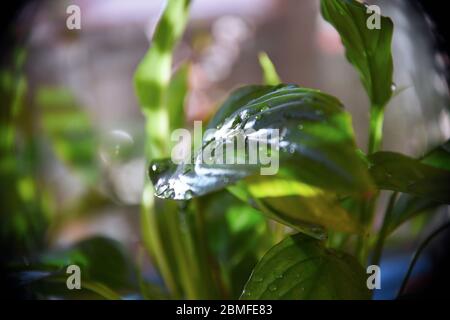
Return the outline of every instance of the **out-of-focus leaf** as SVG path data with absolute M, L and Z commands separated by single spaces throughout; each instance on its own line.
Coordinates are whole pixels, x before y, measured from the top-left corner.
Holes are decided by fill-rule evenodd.
M 184 105 L 185 99 L 187 95 L 188 89 L 188 83 L 189 67 L 187 64 L 183 64 L 177 71 L 173 76 L 168 87 L 167 96 L 167 105 L 169 113 L 169 119 L 171 131 L 180 128 L 184 128 Z
M 170 154 L 169 150 L 170 121 L 174 115 L 171 115 L 167 107 L 167 96 L 172 70 L 173 51 L 178 41 L 182 36 L 188 17 L 190 0 L 168 0 L 164 11 L 159 21 L 153 36 L 151 46 L 139 64 L 134 75 L 134 83 L 135 89 L 141 109 L 146 117 L 146 159 L 166 157 Z
M 272 91 L 256 99 L 252 100 L 235 111 L 228 117 L 220 120 L 212 119 L 221 128 L 212 134 L 205 134 L 202 148 L 195 153 L 190 163 L 183 163 L 176 167 L 169 161 L 155 161 L 150 167 L 150 175 L 155 187 L 157 196 L 179 200 L 187 199 L 221 189 L 246 177 L 259 174 L 262 166 L 258 164 L 249 164 L 249 152 L 239 145 L 233 159 L 227 161 L 233 164 L 209 164 L 202 160 L 203 151 L 207 148 L 216 154 L 221 154 L 228 144 L 235 144 L 236 136 L 242 133 L 247 141 L 268 142 L 260 140 L 262 135 L 267 136 L 268 132 L 280 132 L 280 138 L 272 148 L 278 151 L 270 154 L 272 162 L 279 161 L 278 177 L 284 177 L 327 190 L 345 193 L 360 193 L 371 192 L 372 186 L 367 170 L 359 157 L 357 156 L 350 116 L 345 112 L 337 99 L 315 90 L 298 88 L 292 85 L 274 86 Z M 245 129 L 254 131 L 247 135 Z M 246 164 L 236 164 L 243 160 Z M 268 179 L 273 176 L 267 175 Z
M 259 55 L 259 62 L 263 71 L 264 79 L 264 83 L 268 85 L 277 85 L 281 83 L 280 77 L 279 77 L 275 67 L 266 52 L 261 52 Z
M 83 278 L 90 281 L 103 283 L 113 288 L 123 288 L 129 285 L 131 278 L 131 268 L 129 260 L 120 244 L 114 240 L 102 237 L 93 237 L 80 242 L 68 249 L 46 255 L 41 260 L 43 265 L 59 268 L 64 268 L 70 265 L 74 264 L 80 267 Z
M 380 189 L 391 190 L 426 198 L 435 201 L 443 203 L 450 203 L 450 171 L 445 170 L 421 163 L 421 161 L 393 152 L 378 152 L 369 156 L 369 160 L 371 164 L 370 172 L 375 182 Z
M 170 80 L 172 64 L 172 54 L 175 46 L 182 35 L 188 18 L 190 0 L 169 0 L 153 36 L 151 47 L 146 54 L 138 66 L 134 76 L 135 86 L 140 105 L 144 110 L 161 108 L 165 97 L 165 93 Z
M 388 17 L 380 16 L 380 28 L 368 29 L 368 19 L 375 13 L 367 13 L 367 6 L 354 0 L 321 0 L 321 9 L 323 17 L 334 26 L 340 35 L 342 42 L 346 49 L 346 55 L 348 60 L 358 71 L 363 84 L 367 92 L 373 107 L 383 108 L 392 96 L 393 58 L 392 60 L 391 46 L 393 31 L 393 23 Z
M 88 117 L 76 102 L 74 98 L 70 92 L 63 89 L 45 88 L 41 88 L 38 93 L 36 98 L 37 104 L 41 107 L 43 128 L 49 137 L 57 157 L 70 167 L 81 173 L 88 182 L 94 182 L 98 174 L 97 161 L 97 143 L 93 129 Z
M 261 214 L 256 210 L 237 199 L 228 192 L 225 190 L 207 195 L 201 198 L 204 209 L 208 235 L 208 243 L 212 252 L 218 261 L 229 298 L 235 299 L 239 297 L 251 271 L 263 254 L 273 245 L 272 238 L 267 222 Z
M 0 245 L 4 244 L 1 249 L 3 258 L 8 260 L 8 257 L 23 254 L 40 249 L 44 242 L 44 234 L 49 221 L 45 209 L 42 205 L 42 195 L 45 191 L 39 190 L 35 174 L 38 169 L 39 165 L 35 134 L 30 128 L 30 124 L 33 120 L 26 108 L 28 85 L 23 70 L 26 54 L 24 49 L 20 48 L 15 50 L 12 60 L 6 69 L 0 69 L 0 98 L 2 105 L 0 112 L 0 196 L 2 203 L 2 221 L 0 225 Z
M 72 247 L 43 255 L 33 262 L 27 268 L 22 274 L 21 278 L 25 277 L 29 278 L 28 274 L 35 274 L 38 272 L 46 277 L 37 278 L 30 284 L 38 294 L 39 293 L 50 296 L 64 296 L 73 297 L 76 290 L 68 290 L 66 284 L 66 280 L 69 275 L 66 272 L 67 267 L 71 265 L 76 265 L 80 267 L 81 273 L 81 287 L 98 293 L 97 288 L 100 292 L 106 292 L 107 297 L 112 297 L 110 293 L 114 290 L 129 290 L 134 287 L 133 271 L 128 259 L 119 243 L 113 240 L 101 237 L 94 237 L 80 242 Z M 79 294 L 83 295 L 87 294 L 85 290 L 79 290 L 75 295 Z
M 366 284 L 366 275 L 363 269 L 354 258 L 344 253 L 325 248 L 321 242 L 300 234 L 288 237 L 268 251 L 255 268 L 243 291 L 241 299 L 296 299 L 303 300 L 326 299 L 341 299 L 345 300 L 362 299 L 370 299 L 370 294 Z
M 140 283 L 140 289 L 143 296 L 146 300 L 169 300 L 169 296 L 159 287 L 149 282 L 142 280 Z

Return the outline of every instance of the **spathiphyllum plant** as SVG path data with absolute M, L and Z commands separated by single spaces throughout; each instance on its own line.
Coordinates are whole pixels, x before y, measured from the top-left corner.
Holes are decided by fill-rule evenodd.
M 338 98 L 316 89 L 283 83 L 268 55 L 262 51 L 259 56 L 264 82 L 240 87 L 229 94 L 206 123 L 189 123 L 184 117 L 185 101 L 189 94 L 190 64 L 186 60 L 173 69 L 173 53 L 186 28 L 191 0 L 168 0 L 153 36 L 150 48 L 139 64 L 134 76 L 135 91 L 145 120 L 145 141 L 134 148 L 113 144 L 109 153 L 103 150 L 95 134 L 96 130 L 68 90 L 41 87 L 32 98 L 39 114 L 39 125 L 32 125 L 36 114 L 26 108 L 27 80 L 22 70 L 26 56 L 21 50 L 10 73 L 0 70 L 0 96 L 5 106 L 0 116 L 0 171 L 1 199 L 5 208 L 0 225 L 0 244 L 7 244 L 0 254 L 1 263 L 7 255 L 13 283 L 25 287 L 32 298 L 185 299 L 371 299 L 379 286 L 381 258 L 386 240 L 403 224 L 422 214 L 424 218 L 450 203 L 450 141 L 416 158 L 383 150 L 383 126 L 385 110 L 394 93 L 391 45 L 394 27 L 391 20 L 356 0 L 320 0 L 321 14 L 337 31 L 345 48 L 347 60 L 357 71 L 370 103 L 367 146 L 357 146 L 351 116 Z M 105 212 L 117 207 L 139 213 L 140 240 L 128 253 L 118 242 L 106 237 L 94 236 L 67 247 L 54 246 L 66 230 L 61 227 L 85 217 L 90 213 Z M 110 154 L 111 161 L 117 160 L 119 151 L 133 153 L 135 159 L 142 159 L 145 151 L 147 172 L 124 175 L 125 179 L 146 176 L 142 197 L 131 203 L 117 200 L 117 186 L 111 182 L 99 157 Z M 73 201 L 60 200 L 55 177 L 43 179 L 41 171 L 57 162 L 79 178 L 82 191 L 73 195 Z M 426 238 L 414 256 L 399 291 L 401 295 L 421 251 L 448 223 Z M 37 136 L 31 127 L 39 127 L 43 134 Z M 40 144 L 48 146 L 41 155 L 38 151 Z M 129 187 L 121 181 L 122 190 Z
M 206 129 L 217 129 L 216 134 L 205 134 L 199 148 L 188 161 L 175 164 L 170 159 L 170 132 L 182 125 L 176 116 L 183 111 L 183 99 L 186 93 L 187 66 L 183 66 L 171 77 L 172 52 L 184 29 L 190 4 L 188 0 L 170 0 L 155 32 L 151 48 L 140 64 L 135 75 L 136 90 L 144 113 L 147 117 L 147 138 L 150 180 L 146 183 L 142 208 L 142 230 L 148 251 L 155 261 L 171 297 L 186 298 L 297 299 L 370 299 L 372 294 L 367 285 L 366 266 L 378 265 L 386 238 L 401 224 L 420 213 L 450 203 L 450 162 L 448 143 L 416 159 L 398 153 L 382 151 L 384 111 L 393 93 L 393 63 L 391 51 L 393 24 L 389 17 L 377 16 L 379 27 L 369 28 L 367 6 L 352 0 L 321 0 L 321 14 L 339 33 L 349 61 L 358 72 L 370 102 L 369 144 L 365 152 L 357 147 L 350 115 L 338 98 L 318 90 L 282 83 L 267 55 L 263 53 L 259 57 L 264 74 L 264 84 L 244 86 L 232 92 L 210 120 Z M 238 129 L 252 129 L 251 137 L 277 130 L 280 138 L 270 146 L 276 151 L 279 168 L 276 174 L 262 175 L 259 165 L 202 163 L 200 155 L 207 147 L 212 155 L 234 138 Z M 373 224 L 381 190 L 391 191 L 381 229 L 376 231 Z M 244 139 L 244 144 L 237 146 L 236 155 L 244 154 L 248 141 Z M 225 248 L 225 256 L 218 256 L 214 253 Z

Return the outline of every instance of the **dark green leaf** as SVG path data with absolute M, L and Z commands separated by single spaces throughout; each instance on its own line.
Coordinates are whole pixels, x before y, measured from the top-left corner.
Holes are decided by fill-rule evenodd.
M 391 190 L 427 198 L 442 203 L 450 203 L 450 171 L 433 167 L 422 163 L 418 160 L 393 152 L 378 152 L 369 156 L 369 160 L 371 163 L 370 172 L 374 180 L 380 189 Z
M 391 45 L 393 30 L 393 23 L 389 18 L 381 16 L 381 20 L 380 29 L 369 29 L 366 24 L 369 18 L 373 13 L 367 14 L 367 6 L 354 0 L 321 0 L 321 8 L 323 17 L 334 26 L 339 33 L 341 37 L 342 42 L 346 49 L 346 56 L 349 61 L 358 71 L 363 84 L 369 96 L 372 106 L 381 108 L 384 107 L 391 97 L 392 92 L 393 61 L 391 51 Z
M 268 225 L 267 221 L 258 211 L 247 205 L 235 197 L 225 190 L 219 192 L 208 194 L 200 199 L 204 208 L 208 239 L 208 243 L 212 252 L 219 264 L 225 285 L 232 299 L 237 299 L 240 295 L 243 288 L 253 268 L 266 251 L 273 245 L 271 234 Z
M 408 195 L 409 194 L 402 194 L 396 202 L 391 214 L 387 223 L 388 225 L 387 235 L 391 233 L 395 230 L 402 224 L 406 221 L 422 213 L 430 211 L 442 205 L 441 203 L 426 198 Z
M 226 187 L 230 189 L 244 201 L 253 201 L 255 207 L 275 219 L 308 234 L 321 239 L 326 236 L 324 227 L 347 232 L 361 232 L 359 223 L 342 208 L 337 200 L 335 192 L 352 193 L 360 196 L 364 193 L 370 193 L 372 188 L 367 170 L 356 152 L 350 118 L 336 99 L 315 90 L 302 89 L 292 85 L 282 85 L 274 87 L 252 87 L 247 91 L 243 88 L 230 98 L 212 121 L 220 129 L 212 134 L 206 133 L 201 150 L 193 156 L 192 163 L 184 163 L 176 167 L 168 160 L 152 162 L 150 174 L 158 196 L 163 198 L 184 199 L 205 194 Z M 236 145 L 235 136 L 249 129 L 254 130 L 244 139 L 259 139 L 258 134 L 276 130 L 281 133 L 280 139 L 272 148 L 280 152 L 271 154 L 279 163 L 278 173 L 273 175 L 259 175 L 261 168 L 258 164 L 249 164 L 247 145 L 239 145 L 232 161 L 225 164 L 205 163 L 201 157 L 204 150 L 212 147 L 215 154 L 220 154 L 231 145 Z M 262 91 L 267 92 L 258 98 L 249 97 Z M 232 188 L 233 183 L 237 183 L 244 178 L 237 188 Z M 237 164 L 239 157 L 246 164 Z M 239 107 L 239 102 L 246 103 Z
M 217 111 L 213 118 L 209 122 L 207 128 L 217 128 L 222 121 L 230 116 L 236 111 L 251 101 L 260 97 L 272 91 L 274 87 L 270 86 L 250 85 L 239 88 L 232 92 Z
M 403 223 L 419 214 L 432 211 L 442 205 L 442 203 L 433 200 L 428 197 L 414 196 L 406 194 L 402 194 L 396 202 L 392 212 L 387 223 L 388 227 L 387 234 L 391 233 Z M 447 142 L 433 149 L 420 159 L 420 163 L 428 165 L 432 167 L 438 168 L 450 171 L 450 141 Z
M 422 163 L 438 168 L 444 169 L 448 171 L 450 171 L 450 140 L 447 141 L 447 142 L 437 147 L 425 155 L 421 160 Z
M 366 275 L 363 269 L 354 258 L 346 254 L 325 248 L 321 242 L 306 236 L 299 234 L 287 238 L 269 250 L 257 265 L 245 287 L 241 299 L 297 299 L 302 300 L 325 299 L 370 299 L 370 293 L 366 285 Z
M 94 237 L 82 241 L 70 248 L 53 252 L 41 256 L 28 267 L 26 272 L 23 272 L 23 276 L 28 277 L 29 273 L 34 274 L 37 272 L 43 276 L 35 279 L 31 284 L 36 291 L 46 295 L 55 296 L 73 296 L 74 293 L 67 289 L 66 284 L 67 275 L 66 268 L 70 265 L 76 265 L 80 267 L 81 273 L 81 283 L 82 289 L 86 283 L 86 288 L 93 292 L 96 288 L 111 292 L 110 288 L 118 290 L 129 290 L 134 286 L 132 277 L 133 271 L 129 263 L 129 257 L 127 257 L 119 243 L 113 240 L 101 237 Z M 83 289 L 82 291 L 74 294 L 87 294 Z M 93 286 L 92 290 L 87 286 Z
M 253 132 L 244 138 L 258 140 L 260 134 L 275 131 L 280 132 L 280 139 L 274 147 L 279 153 L 271 152 L 272 161 L 279 161 L 279 170 L 276 178 L 284 177 L 324 189 L 345 193 L 363 193 L 371 191 L 372 186 L 366 169 L 356 152 L 350 116 L 345 112 L 337 99 L 315 90 L 299 88 L 292 85 L 275 86 L 269 93 L 248 102 L 239 108 L 234 105 L 224 113 L 219 112 L 212 122 L 218 124 L 219 130 L 212 134 L 204 136 L 202 148 L 194 156 L 190 163 L 184 163 L 175 168 L 170 161 L 155 161 L 150 168 L 150 174 L 158 196 L 163 198 L 186 199 L 223 188 L 248 176 L 257 175 L 262 166 L 248 163 L 248 147 L 238 148 L 230 164 L 207 164 L 202 159 L 202 152 L 207 148 L 220 155 L 227 145 L 235 144 L 236 135 L 252 128 Z M 226 117 L 230 109 L 235 110 L 230 116 Z M 236 164 L 240 160 L 244 160 L 246 164 Z
M 126 286 L 130 280 L 129 276 L 131 271 L 127 256 L 120 244 L 116 241 L 102 237 L 94 237 L 81 241 L 69 249 L 44 256 L 43 262 L 48 265 L 52 264 L 59 267 L 65 267 L 71 264 L 75 264 L 80 266 L 84 278 L 91 281 L 100 282 L 114 288 L 118 288 Z

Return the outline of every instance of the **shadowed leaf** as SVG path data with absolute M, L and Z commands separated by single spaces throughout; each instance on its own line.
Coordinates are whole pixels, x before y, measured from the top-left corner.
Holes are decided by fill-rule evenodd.
M 349 300 L 358 299 L 370 299 L 370 293 L 366 285 L 366 275 L 363 269 L 354 258 L 346 254 L 334 250 L 326 249 L 321 242 L 306 236 L 299 234 L 288 237 L 268 251 L 255 267 L 250 278 L 247 283 L 241 297 L 243 300 L 258 299 L 292 300 L 337 299 Z

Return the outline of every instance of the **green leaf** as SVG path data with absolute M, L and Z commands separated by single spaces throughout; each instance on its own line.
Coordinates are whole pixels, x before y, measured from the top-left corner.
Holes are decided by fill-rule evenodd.
M 135 86 L 140 105 L 144 110 L 161 108 L 165 97 L 165 92 L 170 80 L 172 64 L 172 56 L 175 46 L 183 33 L 188 19 L 188 15 L 190 0 L 169 0 L 153 36 L 151 47 L 143 59 L 138 66 L 134 78 Z
M 438 168 L 444 169 L 448 171 L 450 171 L 450 140 L 448 140 L 448 141 L 432 150 L 425 155 L 421 160 L 422 163 Z
M 207 129 L 216 128 L 223 122 L 223 120 L 232 115 L 236 111 L 251 101 L 260 97 L 272 91 L 273 91 L 273 86 L 250 85 L 239 88 L 232 92 L 217 111 L 213 118 L 208 123 Z
M 89 182 L 94 182 L 98 174 L 97 157 L 98 144 L 93 129 L 92 125 L 87 115 L 81 107 L 76 103 L 75 99 L 71 93 L 65 89 L 53 88 L 41 88 L 38 92 L 36 98 L 37 104 L 41 107 L 43 128 L 51 141 L 53 149 L 59 159 L 71 168 L 78 172 Z
M 236 134 L 250 129 L 254 131 L 245 138 L 258 140 L 261 133 L 280 131 L 280 139 L 273 147 L 280 152 L 271 152 L 272 162 L 279 161 L 279 170 L 276 178 L 288 178 L 316 187 L 335 192 L 363 194 L 372 190 L 371 182 L 366 169 L 356 151 L 350 115 L 344 111 L 339 101 L 333 97 L 312 89 L 306 89 L 291 85 L 281 85 L 272 88 L 270 92 L 248 102 L 239 108 L 235 105 L 227 107 L 225 114 L 220 113 L 211 121 L 218 124 L 219 130 L 204 137 L 202 148 L 195 153 L 191 161 L 174 166 L 170 160 L 154 161 L 150 167 L 150 175 L 155 187 L 157 196 L 179 200 L 186 199 L 221 189 L 246 177 L 259 174 L 262 167 L 258 164 L 249 164 L 247 146 L 239 146 L 230 164 L 209 164 L 201 159 L 206 147 L 214 154 L 221 154 L 228 144 L 235 144 Z M 236 110 L 229 116 L 224 118 L 230 109 Z M 246 164 L 236 164 L 243 160 Z M 268 179 L 273 176 L 267 175 Z
M 266 52 L 261 52 L 259 55 L 259 62 L 263 71 L 264 79 L 264 83 L 268 85 L 277 85 L 281 83 L 280 77 L 279 77 L 275 67 Z
M 10 49 L 11 56 L 0 69 L 0 99 L 1 103 L 0 118 L 0 198 L 2 202 L 2 220 L 0 224 L 0 243 L 11 244 L 15 245 L 5 247 L 2 253 L 2 257 L 26 255 L 28 253 L 41 249 L 45 242 L 45 235 L 51 219 L 47 207 L 43 205 L 47 190 L 42 187 L 41 165 L 40 161 L 37 135 L 35 131 L 34 114 L 28 107 L 30 92 L 27 77 L 24 70 L 24 66 L 27 60 L 27 49 L 20 47 Z
M 421 161 L 393 152 L 378 152 L 369 156 L 369 160 L 371 164 L 370 172 L 375 182 L 380 189 L 391 190 L 426 198 L 443 203 L 450 203 L 450 171 L 445 170 L 421 163 Z
M 273 240 L 268 225 L 267 221 L 258 211 L 247 205 L 235 197 L 225 190 L 213 193 L 200 198 L 205 214 L 205 223 L 207 227 L 207 233 L 208 243 L 211 252 L 214 256 L 219 264 L 226 291 L 229 292 L 229 298 L 234 299 L 239 298 L 242 290 L 253 268 L 266 251 L 273 245 Z
M 386 235 L 388 235 L 397 229 L 400 225 L 414 217 L 422 213 L 428 212 L 433 210 L 443 204 L 426 198 L 408 195 L 409 194 L 402 194 L 396 202 L 388 221 L 387 224 L 388 225 Z
M 127 257 L 120 243 L 114 240 L 99 236 L 83 240 L 68 249 L 55 252 L 44 256 L 40 262 L 47 266 L 53 266 L 57 268 L 64 268 L 72 264 L 79 265 L 84 279 L 94 282 L 99 282 L 114 288 L 122 288 L 127 287 L 130 282 L 131 269 L 129 263 L 129 257 Z
M 321 9 L 323 17 L 334 26 L 340 35 L 342 42 L 346 49 L 346 55 L 348 60 L 358 71 L 362 82 L 370 99 L 372 106 L 382 108 L 386 105 L 392 95 L 393 61 L 391 51 L 391 46 L 393 30 L 393 23 L 388 17 L 380 16 L 381 22 L 380 29 L 374 29 L 372 30 L 367 27 L 367 22 L 369 18 L 374 13 L 367 14 L 367 6 L 356 1 L 352 0 L 321 0 Z
M 89 293 L 83 289 L 87 289 L 109 299 L 117 299 L 119 296 L 113 290 L 127 291 L 134 288 L 133 277 L 133 270 L 129 262 L 130 258 L 125 253 L 120 244 L 116 241 L 102 237 L 93 237 L 82 241 L 69 248 L 48 253 L 40 256 L 34 261 L 21 273 L 20 277 L 23 283 L 32 287 L 34 292 L 48 296 L 77 297 L 82 297 Z M 65 271 L 69 265 L 76 265 L 80 267 L 81 273 L 81 285 L 83 290 L 67 291 L 66 281 L 68 276 Z M 42 276 L 30 278 L 30 275 L 37 274 Z
M 151 47 L 143 58 L 135 71 L 134 80 L 135 89 L 141 109 L 146 117 L 146 133 L 147 143 L 145 152 L 147 159 L 164 157 L 169 155 L 169 143 L 171 120 L 173 125 L 178 124 L 174 119 L 174 111 L 172 102 L 179 106 L 179 101 L 167 101 L 172 69 L 173 52 L 178 41 L 182 36 L 188 19 L 190 0 L 168 0 L 164 11 L 159 21 L 153 36 Z M 183 87 L 179 88 L 176 80 L 173 84 L 178 90 L 183 90 Z M 183 98 L 177 96 L 176 100 Z M 172 107 L 172 111 L 167 109 Z M 168 103 L 172 105 L 168 107 Z
M 291 181 L 284 179 L 265 179 L 260 176 L 248 177 L 234 186 L 230 186 L 229 190 L 246 202 L 251 203 L 269 217 L 311 236 L 318 239 L 326 239 L 326 233 L 324 228 L 339 231 L 354 233 L 358 233 L 362 232 L 362 228 L 355 216 L 353 216 L 341 206 L 335 194 L 297 181 Z
M 396 202 L 390 215 L 387 223 L 388 227 L 387 234 L 391 233 L 395 230 L 402 224 L 412 218 L 422 213 L 435 211 L 434 210 L 443 204 L 428 197 L 414 196 L 406 194 L 402 194 Z M 432 167 L 450 171 L 450 141 L 447 142 L 435 148 L 429 152 L 420 159 L 420 163 L 428 165 Z
M 155 186 L 157 197 L 180 200 L 202 195 L 228 187 L 244 201 L 250 201 L 254 206 L 270 217 L 319 239 L 326 237 L 324 227 L 347 232 L 360 232 L 361 228 L 357 220 L 346 212 L 340 205 L 335 192 L 351 193 L 360 197 L 371 192 L 372 185 L 366 168 L 356 151 L 350 117 L 335 98 L 314 90 L 301 88 L 291 85 L 281 85 L 275 87 L 253 86 L 246 90 L 242 87 L 226 101 L 224 106 L 212 120 L 213 125 L 220 130 L 213 133 L 207 131 L 203 141 L 203 146 L 194 156 L 191 163 L 183 163 L 175 167 L 170 160 L 154 161 L 150 168 L 150 175 Z M 205 163 L 201 157 L 205 148 L 212 148 L 215 154 L 219 154 L 235 142 L 235 134 L 250 129 L 254 130 L 245 139 L 258 139 L 258 134 L 277 130 L 282 136 L 273 149 L 279 151 L 270 153 L 279 163 L 278 174 L 260 176 L 261 165 L 248 163 L 248 146 L 239 144 L 231 162 L 223 164 Z M 250 98 L 262 91 L 262 96 Z M 245 164 L 237 164 L 238 159 L 243 160 Z M 237 189 L 231 186 L 239 182 Z
M 340 299 L 344 300 L 363 299 L 370 299 L 370 293 L 366 285 L 366 275 L 363 269 L 353 257 L 343 253 L 325 248 L 321 242 L 306 236 L 299 234 L 287 238 L 269 250 L 256 266 L 244 289 L 241 298 L 246 300 L 255 299 L 284 299 L 289 300 Z
M 172 131 L 179 128 L 183 128 L 185 119 L 184 116 L 184 105 L 185 101 L 188 91 L 188 86 L 189 64 L 183 64 L 176 72 L 172 77 L 169 85 L 167 91 L 167 105 L 169 113 L 169 120 L 171 132 Z

